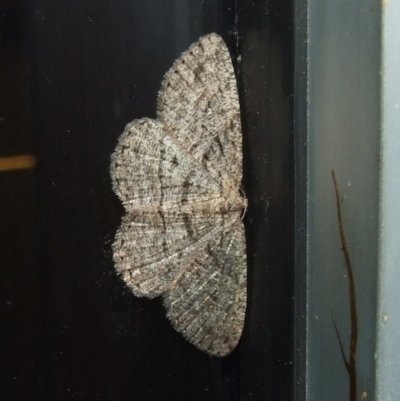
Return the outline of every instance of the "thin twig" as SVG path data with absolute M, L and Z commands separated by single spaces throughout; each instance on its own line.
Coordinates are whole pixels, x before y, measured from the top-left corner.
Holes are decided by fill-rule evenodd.
M 348 371 L 350 386 L 350 394 L 349 392 L 350 401 L 357 401 L 357 375 L 356 358 L 358 335 L 358 325 L 356 301 L 356 295 L 355 282 L 348 248 L 345 236 L 344 228 L 341 211 L 341 198 L 340 200 L 338 185 L 336 179 L 334 169 L 331 173 L 334 185 L 336 197 L 336 202 L 337 216 L 341 242 L 343 252 L 349 281 L 350 318 L 351 328 L 349 351 L 349 360 L 344 358 L 347 371 Z M 341 342 L 339 336 L 339 341 L 342 351 L 342 356 L 344 356 Z M 335 322 L 334 324 L 337 335 L 338 335 L 338 331 Z
M 335 330 L 336 334 L 339 344 L 343 361 L 346 367 L 346 369 L 348 372 L 349 374 L 350 366 L 350 365 L 346 357 L 343 344 L 341 338 L 335 321 L 331 310 L 331 316 L 332 320 Z

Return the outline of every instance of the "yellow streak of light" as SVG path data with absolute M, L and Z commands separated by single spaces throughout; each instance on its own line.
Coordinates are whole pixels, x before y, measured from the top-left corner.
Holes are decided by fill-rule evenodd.
M 17 155 L 19 156 L 4 157 L 0 157 L 0 171 L 8 171 L 24 169 L 30 169 L 36 167 L 36 158 L 32 155 Z

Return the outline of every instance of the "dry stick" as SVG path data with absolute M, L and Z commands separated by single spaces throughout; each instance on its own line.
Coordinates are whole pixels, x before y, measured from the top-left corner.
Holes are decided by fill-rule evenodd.
M 350 318 L 351 326 L 349 353 L 349 359 L 346 358 L 336 324 L 333 321 L 341 350 L 342 355 L 349 377 L 350 388 L 349 395 L 350 401 L 357 401 L 357 381 L 356 358 L 358 334 L 358 323 L 357 319 L 356 296 L 355 283 L 347 243 L 345 237 L 344 229 L 341 212 L 341 203 L 338 186 L 336 179 L 334 170 L 331 171 L 332 177 L 334 185 L 336 197 L 336 204 L 338 223 L 343 254 L 344 254 L 346 267 L 349 279 Z

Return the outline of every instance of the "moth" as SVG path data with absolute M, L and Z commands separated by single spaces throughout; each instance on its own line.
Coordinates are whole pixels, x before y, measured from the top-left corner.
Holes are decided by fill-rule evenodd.
M 179 57 L 165 76 L 158 94 L 156 119 L 142 118 L 128 124 L 120 138 L 111 159 L 111 173 L 113 189 L 122 202 L 126 212 L 113 242 L 113 257 L 116 269 L 135 296 L 152 298 L 162 296 L 168 317 L 174 328 L 199 349 L 215 356 L 227 356 L 237 345 L 242 333 L 246 307 L 246 245 L 242 215 L 247 206 L 247 200 L 241 188 L 242 174 L 242 139 L 239 101 L 235 74 L 228 49 L 222 38 L 213 33 L 201 38 Z

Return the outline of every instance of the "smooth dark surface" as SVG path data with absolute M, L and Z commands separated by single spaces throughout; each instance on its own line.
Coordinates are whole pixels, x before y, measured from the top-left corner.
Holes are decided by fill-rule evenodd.
M 245 183 L 251 206 L 247 215 L 249 240 L 248 245 L 249 263 L 247 327 L 243 340 L 241 372 L 241 386 L 245 399 L 264 400 L 290 400 L 293 396 L 293 352 L 294 330 L 293 320 L 294 284 L 294 172 L 293 133 L 293 61 L 292 2 L 276 2 L 266 3 L 241 2 L 238 11 L 239 15 L 240 51 L 242 59 L 239 79 L 242 98 L 242 112 L 244 125 Z
M 307 394 L 306 372 L 307 366 L 306 338 L 307 300 L 307 212 L 308 184 L 307 180 L 308 146 L 308 72 L 307 68 L 308 56 L 308 37 L 307 10 L 308 0 L 297 0 L 295 4 L 295 42 L 294 101 L 294 142 L 295 176 L 294 188 L 295 192 L 295 285 L 294 290 L 295 294 L 294 301 L 295 324 L 294 347 L 294 389 L 296 401 L 306 400 Z
M 0 399 L 5 400 L 248 400 L 289 400 L 293 398 L 294 172 L 293 132 L 293 18 L 291 1 L 183 1 L 167 2 L 163 0 L 68 1 L 50 0 L 17 2 L 2 0 L 0 4 L 1 27 L 0 100 L 0 156 L 34 153 L 38 161 L 36 169 L 0 173 L 1 208 L 0 307 L 2 329 L 0 333 Z M 244 133 L 244 187 L 251 203 L 245 219 L 247 233 L 249 265 L 249 296 L 245 330 L 240 346 L 226 359 L 212 358 L 198 351 L 171 328 L 160 300 L 135 299 L 116 275 L 112 263 L 111 244 L 123 212 L 122 206 L 112 191 L 109 174 L 109 159 L 124 125 L 135 118 L 155 116 L 157 92 L 162 78 L 176 57 L 201 35 L 212 31 L 220 33 L 227 41 L 237 69 Z

